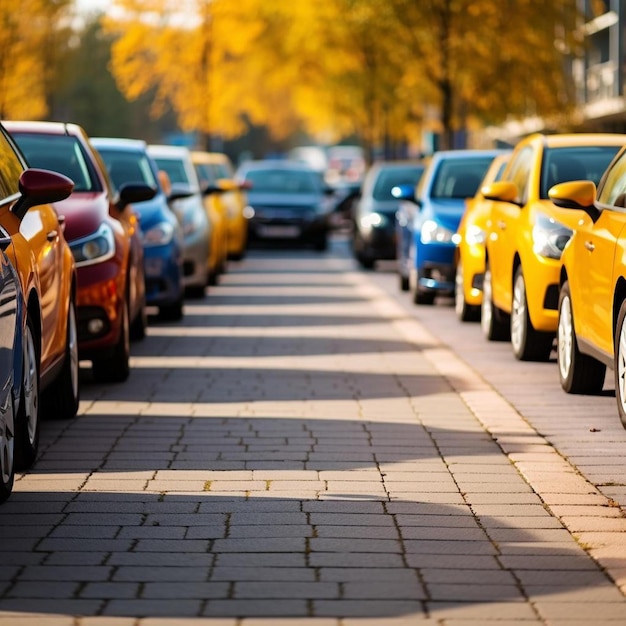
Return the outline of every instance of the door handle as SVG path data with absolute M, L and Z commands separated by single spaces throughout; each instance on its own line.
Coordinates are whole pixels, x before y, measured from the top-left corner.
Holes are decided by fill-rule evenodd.
M 52 230 L 47 233 L 47 240 L 50 242 L 55 241 L 58 237 L 58 231 L 56 230 Z
M 506 222 L 502 220 L 499 220 L 497 223 L 498 228 L 502 230 L 506 230 Z
M 585 247 L 589 252 L 593 252 L 595 249 L 595 245 L 591 242 L 588 241 L 584 243 Z

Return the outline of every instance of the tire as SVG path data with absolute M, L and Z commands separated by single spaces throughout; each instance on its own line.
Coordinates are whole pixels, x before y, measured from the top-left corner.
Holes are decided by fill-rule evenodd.
M 161 306 L 159 309 L 159 316 L 162 320 L 167 321 L 179 321 L 183 319 L 184 313 L 183 307 L 184 305 L 184 300 L 181 296 L 181 298 L 173 304 Z
M 615 392 L 619 417 L 623 427 L 626 428 L 626 299 L 620 306 L 615 334 L 614 361 Z
M 554 340 L 554 334 L 535 330 L 530 319 L 526 295 L 525 282 L 521 266 L 516 271 L 514 279 L 510 322 L 511 328 L 511 342 L 515 358 L 522 361 L 548 361 L 551 353 Z
M 314 249 L 319 252 L 324 252 L 328 250 L 328 241 L 327 236 L 323 236 L 321 239 L 317 240 L 314 244 Z
M 460 260 L 457 264 L 455 275 L 455 290 L 454 295 L 455 311 L 459 320 L 463 322 L 478 321 L 480 318 L 480 307 L 473 305 L 469 305 L 465 299 L 463 268 Z
M 375 260 L 371 258 L 367 257 L 359 256 L 357 260 L 362 269 L 367 270 L 373 270 L 375 266 Z
M 111 356 L 106 358 L 94 359 L 92 365 L 92 370 L 94 378 L 97 382 L 105 383 L 124 382 L 128 377 L 130 373 L 130 336 L 128 302 L 125 302 L 123 308 L 123 316 L 119 339 Z
M 594 358 L 579 351 L 575 331 L 569 283 L 565 282 L 561 288 L 559 300 L 559 311 L 557 337 L 557 360 L 560 383 L 565 392 L 572 394 L 596 394 L 602 391 L 606 372 L 606 366 Z
M 483 285 L 483 296 L 480 315 L 481 319 L 481 328 L 486 339 L 490 341 L 508 341 L 510 338 L 510 325 L 506 319 L 506 314 L 495 306 L 493 300 L 491 278 L 491 272 L 488 264 L 486 264 Z
M 402 292 L 408 292 L 410 289 L 410 282 L 409 277 L 401 274 L 399 276 L 399 287 Z
M 24 360 L 20 393 L 20 401 L 15 421 L 15 441 L 14 452 L 15 458 L 14 465 L 16 470 L 23 470 L 29 468 L 34 463 L 38 450 L 40 430 L 40 394 L 39 359 L 35 343 L 35 335 L 34 328 L 30 319 L 28 319 L 25 336 Z
M 57 379 L 42 395 L 42 406 L 43 416 L 47 419 L 63 420 L 75 418 L 78 409 L 80 396 L 79 385 L 79 367 L 78 344 L 75 304 L 73 298 L 70 303 L 68 315 L 66 349 L 62 369 Z
M 434 305 L 436 293 L 433 291 L 422 291 L 416 286 L 413 296 L 413 300 L 414 304 L 419 305 Z
M 140 310 L 130 326 L 130 337 L 131 341 L 139 341 L 144 339 L 146 335 L 146 331 L 148 323 L 145 301 L 141 303 Z

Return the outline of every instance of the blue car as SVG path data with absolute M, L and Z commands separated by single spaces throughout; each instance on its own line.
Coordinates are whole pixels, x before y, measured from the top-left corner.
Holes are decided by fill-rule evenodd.
M 131 139 L 99 137 L 90 139 L 101 155 L 106 165 L 113 183 L 118 190 L 125 185 L 136 183 L 148 184 L 158 190 L 153 199 L 133 204 L 139 216 L 144 253 L 144 267 L 146 290 L 146 305 L 158 307 L 161 319 L 174 321 L 182 319 L 184 298 L 183 271 L 183 258 L 182 254 L 183 238 L 179 222 L 175 214 L 169 206 L 166 196 L 160 184 L 157 165 L 147 152 L 147 146 L 144 141 Z
M 435 152 L 415 189 L 413 185 L 401 185 L 393 189 L 393 195 L 401 201 L 396 216 L 397 267 L 400 279 L 400 288 L 404 291 L 412 291 L 415 304 L 433 304 L 437 295 L 453 295 L 455 286 L 454 252 L 456 247 L 455 234 L 465 208 L 465 199 L 474 195 L 494 157 L 506 151 L 500 150 L 452 150 Z

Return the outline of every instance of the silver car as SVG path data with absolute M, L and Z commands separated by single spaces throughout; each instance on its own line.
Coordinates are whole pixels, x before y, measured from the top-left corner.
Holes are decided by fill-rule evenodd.
M 191 159 L 191 153 L 187 147 L 163 145 L 148 145 L 148 153 L 155 161 L 159 169 L 168 176 L 170 188 L 167 195 L 171 207 L 176 214 L 182 227 L 184 239 L 183 252 L 183 282 L 187 295 L 194 297 L 203 297 L 210 278 L 210 254 L 211 224 L 204 205 L 199 181 Z

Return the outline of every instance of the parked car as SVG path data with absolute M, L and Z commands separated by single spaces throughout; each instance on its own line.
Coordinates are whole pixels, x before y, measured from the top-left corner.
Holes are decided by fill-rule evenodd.
M 94 380 L 102 382 L 120 382 L 127 379 L 130 371 L 130 339 L 144 337 L 146 324 L 143 252 L 137 215 L 130 204 L 152 198 L 155 192 L 154 188 L 141 184 L 124 186 L 119 192 L 115 191 L 99 153 L 93 147 L 83 128 L 76 124 L 56 122 L 26 122 L 7 121 L 5 125 L 26 157 L 30 166 L 44 168 L 62 173 L 74 182 L 74 190 L 68 198 L 56 203 L 56 210 L 63 218 L 64 233 L 74 256 L 77 270 L 77 290 L 76 294 L 79 358 L 91 361 Z
M 248 185 L 249 229 L 250 240 L 260 241 L 284 241 L 312 245 L 316 250 L 323 251 L 327 249 L 328 241 L 330 204 L 329 199 L 329 191 L 317 173 L 306 164 L 285 160 L 262 160 L 245 162 L 238 170 L 237 179 L 242 183 Z
M 168 197 L 169 204 L 177 216 L 183 231 L 183 277 L 186 295 L 193 297 L 203 297 L 211 276 L 211 247 L 212 225 L 205 207 L 199 181 L 191 159 L 191 153 L 188 148 L 181 146 L 157 145 L 148 145 L 148 153 L 155 161 L 160 170 L 166 173 L 171 185 Z
M 191 157 L 200 185 L 203 196 L 204 205 L 209 217 L 212 227 L 212 231 L 210 251 L 210 271 L 209 282 L 213 285 L 217 284 L 220 275 L 227 271 L 228 249 L 228 212 L 222 196 L 223 190 L 218 183 L 217 174 L 206 152 L 192 151 Z
M 455 257 L 455 311 L 460 321 L 475 321 L 480 319 L 480 309 L 482 302 L 482 289 L 485 265 L 485 258 L 486 230 L 492 201 L 485 198 L 482 192 L 483 187 L 495 181 L 499 180 L 509 158 L 509 154 L 503 154 L 496 157 L 492 162 L 475 195 L 465 201 L 465 209 L 457 230 L 457 247 Z
M 397 254 L 400 288 L 405 291 L 411 290 L 415 304 L 433 304 L 437 295 L 453 295 L 455 287 L 455 235 L 465 207 L 465 200 L 475 195 L 479 185 L 494 158 L 503 152 L 499 150 L 452 150 L 436 152 L 429 162 L 416 188 L 410 185 L 401 185 L 395 188 L 394 193 L 401 201 L 397 215 Z
M 177 217 L 168 205 L 167 198 L 159 181 L 157 165 L 147 153 L 147 144 L 142 140 L 119 138 L 92 137 L 91 142 L 101 155 L 111 178 L 117 190 L 122 189 L 125 185 L 139 183 L 147 185 L 155 189 L 154 197 L 146 201 L 134 203 L 133 207 L 139 216 L 139 223 L 143 245 L 146 300 L 147 305 L 158 307 L 160 318 L 168 320 L 180 320 L 183 316 L 184 293 L 183 278 L 183 239 L 182 230 Z
M 246 188 L 235 181 L 235 173 L 231 162 L 226 154 L 214 152 L 192 151 L 192 157 L 201 182 L 204 178 L 210 193 L 216 188 L 222 209 L 225 215 L 227 234 L 227 258 L 234 260 L 240 260 L 245 256 L 248 234 L 248 220 L 245 213 L 247 202 Z
M 71 193 L 74 184 L 68 178 L 52 172 L 27 168 L 25 160 L 5 131 L 0 128 L 0 288 L 0 502 L 7 499 L 12 491 L 16 469 L 27 469 L 34 461 L 38 451 L 41 415 L 69 419 L 76 414 L 79 396 L 75 309 L 76 276 L 73 258 L 64 237 L 60 220 L 50 203 L 62 200 Z
M 400 202 L 392 194 L 392 189 L 401 185 L 415 187 L 424 170 L 424 165 L 419 162 L 395 161 L 397 162 L 378 162 L 371 167 L 364 178 L 360 195 L 355 204 L 352 243 L 353 254 L 363 268 L 372 269 L 378 260 L 395 260 L 397 251 L 396 236 L 396 213 Z
M 556 207 L 549 199 L 548 190 L 559 182 L 586 179 L 598 182 L 612 159 L 626 140 L 626 135 L 612 134 L 586 134 L 552 135 L 534 134 L 523 139 L 516 145 L 501 180 L 483 188 L 483 197 L 493 201 L 487 228 L 485 270 L 481 316 L 482 330 L 488 339 L 510 338 L 514 356 L 520 360 L 548 360 L 552 351 L 557 326 L 561 253 L 583 213 Z
M 626 175 L 626 148 L 622 148 L 603 176 L 597 188 L 592 180 L 580 180 L 558 184 L 549 190 L 550 199 L 561 211 L 570 212 L 576 218 L 575 231 L 563 251 L 559 273 L 559 294 L 557 340 L 558 375 L 562 388 L 569 393 L 599 393 L 603 388 L 607 367 L 614 370 L 615 390 L 618 413 L 622 424 L 626 429 Z

